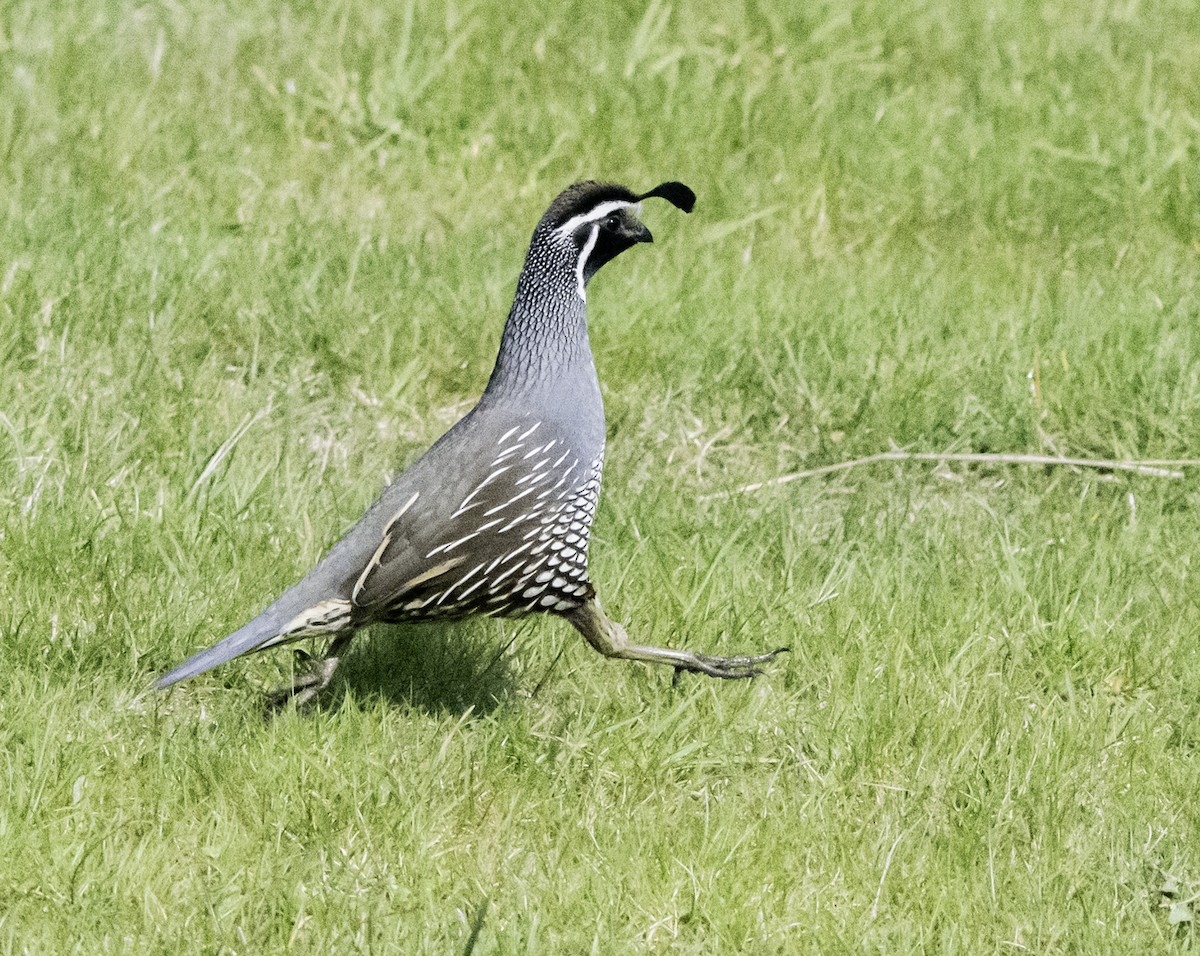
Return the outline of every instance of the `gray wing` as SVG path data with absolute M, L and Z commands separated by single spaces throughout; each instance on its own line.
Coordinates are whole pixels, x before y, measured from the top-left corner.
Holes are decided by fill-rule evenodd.
M 541 607 L 560 610 L 591 594 L 586 575 L 587 534 L 599 489 L 599 460 L 585 461 L 554 424 L 526 417 L 505 429 L 489 429 L 496 438 L 449 477 L 441 470 L 441 484 L 407 483 L 393 499 L 391 511 L 378 526 L 376 548 L 351 586 L 349 595 L 355 618 L 367 621 L 396 621 L 460 617 L 476 613 L 521 614 Z

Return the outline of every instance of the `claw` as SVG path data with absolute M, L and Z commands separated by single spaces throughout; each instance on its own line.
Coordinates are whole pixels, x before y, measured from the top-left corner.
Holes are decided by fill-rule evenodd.
M 594 598 L 583 605 L 564 615 L 582 634 L 592 647 L 607 657 L 668 665 L 674 668 L 673 685 L 677 683 L 681 672 L 688 671 L 723 679 L 745 679 L 757 676 L 763 672 L 758 665 L 768 663 L 780 654 L 789 651 L 787 646 L 760 655 L 724 657 L 704 655 L 692 651 L 631 644 L 623 627 L 605 615 Z
M 264 705 L 267 714 L 277 712 L 290 702 L 294 702 L 297 708 L 301 708 L 315 699 L 330 683 L 351 635 L 344 635 L 334 640 L 324 658 L 318 658 L 301 648 L 294 651 L 297 668 L 307 668 L 298 675 L 290 686 L 281 687 L 267 694 Z
M 697 653 L 693 655 L 691 661 L 678 663 L 675 668 L 674 684 L 678 682 L 680 673 L 685 670 L 708 675 L 716 678 L 733 680 L 753 678 L 762 674 L 763 670 L 759 665 L 766 664 L 774 660 L 779 654 L 789 652 L 790 647 L 782 647 L 759 655 L 746 655 L 727 657 L 710 656 Z

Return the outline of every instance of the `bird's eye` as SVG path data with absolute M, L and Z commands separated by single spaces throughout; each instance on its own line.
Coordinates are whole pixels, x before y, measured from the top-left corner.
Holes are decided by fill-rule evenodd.
M 604 219 L 604 226 L 607 230 L 616 231 L 620 228 L 621 222 L 620 216 L 616 214 L 612 214 Z

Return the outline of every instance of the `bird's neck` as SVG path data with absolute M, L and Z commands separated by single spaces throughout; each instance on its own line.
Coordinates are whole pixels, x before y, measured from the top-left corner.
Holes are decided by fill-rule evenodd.
M 570 389 L 595 382 L 595 374 L 587 328 L 585 300 L 581 297 L 576 269 L 577 257 L 572 250 L 535 242 L 531 247 L 518 282 L 513 304 L 503 331 L 497 360 L 486 393 Z

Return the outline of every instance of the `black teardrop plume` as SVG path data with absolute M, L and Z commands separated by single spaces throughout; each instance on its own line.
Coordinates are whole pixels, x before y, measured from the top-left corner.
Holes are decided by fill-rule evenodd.
M 663 198 L 688 214 L 693 210 L 696 199 L 695 193 L 688 187 L 680 182 L 669 181 L 660 184 L 649 191 L 637 197 L 639 201 L 648 198 Z

